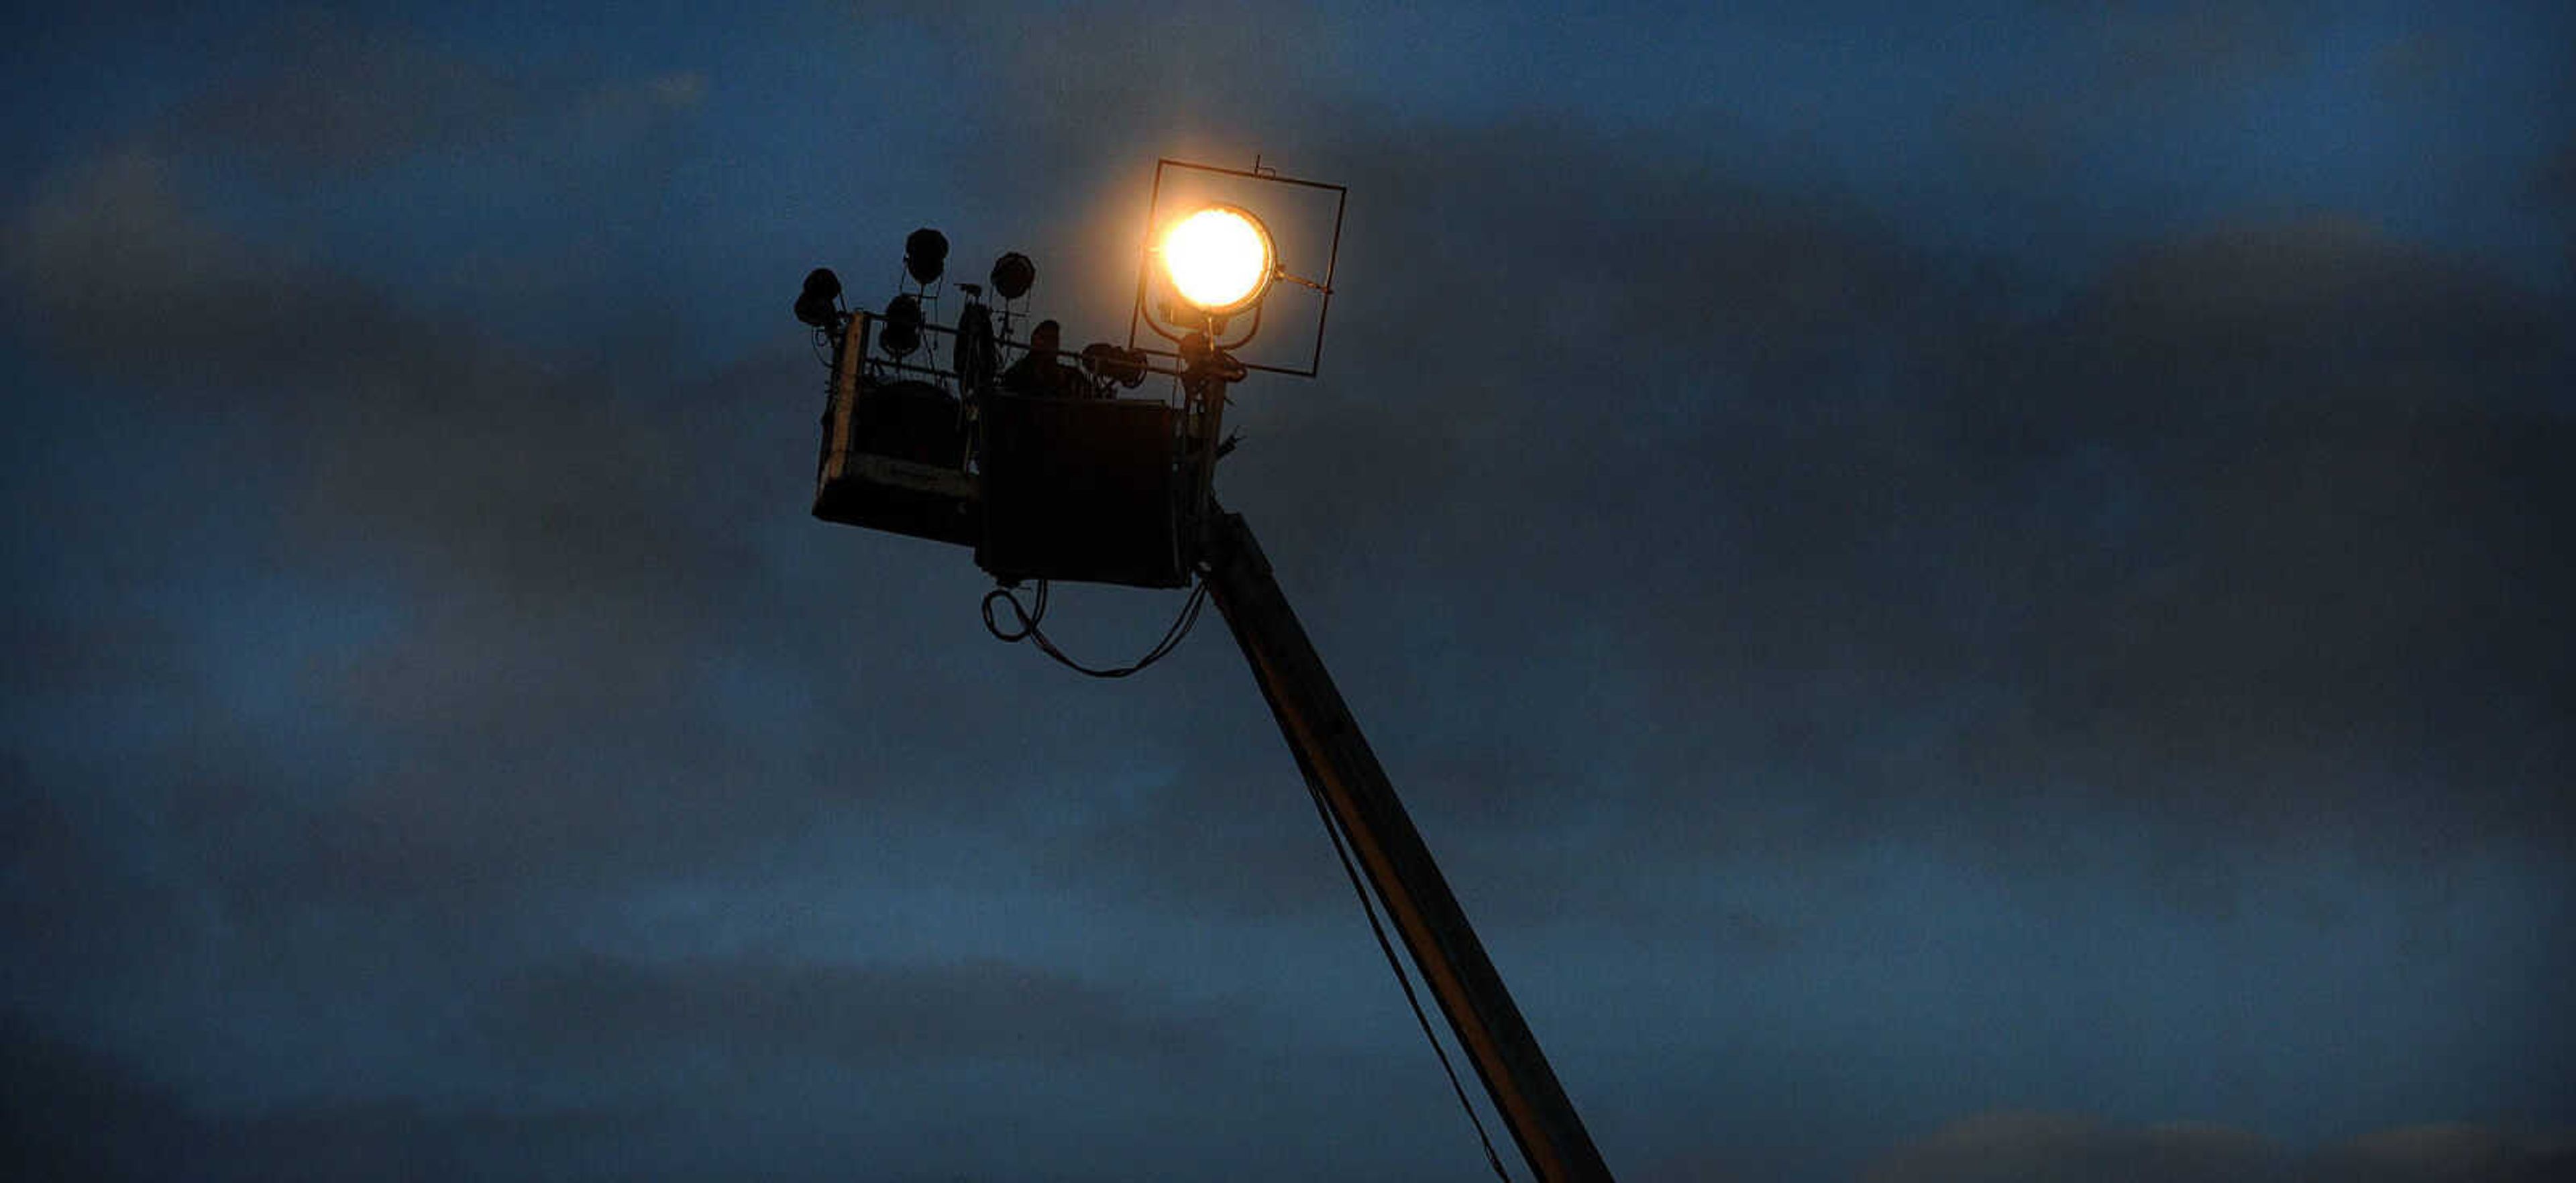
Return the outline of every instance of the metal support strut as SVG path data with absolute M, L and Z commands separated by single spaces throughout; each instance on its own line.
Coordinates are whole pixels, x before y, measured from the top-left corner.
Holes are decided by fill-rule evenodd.
M 1240 515 L 1226 514 L 1211 501 L 1206 576 L 1212 597 L 1242 650 L 1308 784 L 1320 794 L 1536 1178 L 1543 1183 L 1609 1183 L 1611 1176 L 1574 1108 L 1271 573 L 1270 566 Z

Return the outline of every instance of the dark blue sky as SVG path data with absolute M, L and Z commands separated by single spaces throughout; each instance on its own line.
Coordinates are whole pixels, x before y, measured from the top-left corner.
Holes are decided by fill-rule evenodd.
M 2576 1156 L 2570 613 L 2576 574 L 2576 22 L 2562 5 L 2195 3 L 1618 7 L 1146 5 L 119 7 L 11 18 L 0 42 L 0 352 L 8 573 L 0 706 L 0 1173 L 19 1179 L 1477 1179 L 1482 1157 L 1388 977 L 1236 650 L 1207 629 L 1146 676 L 1098 685 L 985 636 L 967 554 L 807 517 L 820 372 L 787 308 L 807 267 L 838 266 L 858 302 L 890 295 L 903 233 L 938 224 L 967 263 L 1021 248 L 1072 341 L 1118 336 L 1155 157 L 1269 163 L 1353 187 L 1323 376 L 1246 384 L 1222 493 L 1248 516 L 1614 1169 L 1624 1180 L 2547 1179 Z M 1093 661 L 1141 652 L 1177 596 L 1060 588 L 1052 631 Z

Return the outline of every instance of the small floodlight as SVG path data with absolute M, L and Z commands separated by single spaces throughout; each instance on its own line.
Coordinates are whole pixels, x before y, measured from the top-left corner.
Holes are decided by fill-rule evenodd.
M 878 338 L 879 347 L 891 358 L 900 359 L 914 352 L 921 344 L 922 309 L 918 300 L 908 293 L 893 298 L 887 306 Z
M 1261 300 L 1279 269 L 1270 233 L 1257 217 L 1240 207 L 1220 204 L 1202 208 L 1169 225 L 1158 241 L 1164 272 L 1183 301 L 1204 314 L 1223 317 L 1251 307 Z
M 905 268 L 917 284 L 927 285 L 937 280 L 942 274 L 949 247 L 946 237 L 935 229 L 925 227 L 916 230 L 907 237 L 905 244 Z
M 1080 354 L 1080 364 L 1084 371 L 1099 379 L 1111 381 L 1130 389 L 1138 387 L 1144 381 L 1150 359 L 1144 351 L 1120 346 L 1106 341 L 1088 344 Z
M 835 273 L 827 268 L 817 268 L 810 272 L 794 305 L 795 315 L 799 321 L 814 328 L 832 329 L 839 321 L 837 302 L 843 290 Z
M 1034 282 L 1035 270 L 1033 262 L 1024 254 L 1015 251 L 1006 253 L 996 260 L 989 276 L 995 291 L 1005 300 L 1016 300 L 1025 295 Z

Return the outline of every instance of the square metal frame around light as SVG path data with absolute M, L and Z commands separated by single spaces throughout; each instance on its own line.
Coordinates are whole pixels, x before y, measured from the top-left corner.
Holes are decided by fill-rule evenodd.
M 1348 189 L 1345 185 L 1282 176 L 1256 162 L 1252 170 L 1235 169 L 1158 157 L 1153 187 L 1148 205 L 1146 231 L 1140 249 L 1135 299 L 1132 303 L 1127 347 L 1137 349 L 1137 330 L 1144 316 L 1156 214 L 1166 170 L 1185 170 L 1327 191 L 1335 195 L 1336 204 L 1326 272 L 1320 280 L 1308 280 L 1320 294 L 1312 355 L 1307 368 L 1297 369 L 1258 363 L 1243 362 L 1246 369 L 1306 378 L 1317 376 L 1329 312 Z M 1141 352 L 1154 356 L 1179 360 L 1178 352 L 1145 346 Z

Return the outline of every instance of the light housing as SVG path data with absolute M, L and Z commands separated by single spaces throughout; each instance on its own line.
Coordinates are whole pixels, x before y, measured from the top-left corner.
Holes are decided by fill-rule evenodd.
M 881 326 L 878 333 L 878 344 L 888 357 L 899 360 L 914 352 L 921 344 L 921 330 L 924 320 L 921 304 L 912 294 L 899 294 L 891 299 L 881 319 Z
M 838 300 L 843 289 L 835 273 L 827 268 L 817 268 L 808 273 L 794 307 L 795 316 L 801 322 L 818 329 L 835 329 L 839 322 Z
M 944 235 L 934 228 L 924 227 L 916 230 L 907 237 L 905 245 L 905 265 L 908 273 L 916 283 L 927 286 L 940 278 L 949 249 L 949 245 Z
M 1033 285 L 1036 274 L 1033 262 L 1027 255 L 1014 251 L 1005 253 L 995 261 L 989 277 L 996 293 L 1007 301 L 1021 299 Z
M 1135 238 L 1136 265 L 1126 347 L 1184 366 L 1183 343 L 1196 334 L 1244 369 L 1314 378 L 1321 360 L 1348 193 L 1348 186 L 1282 175 L 1256 160 L 1250 170 L 1176 160 L 1157 158 L 1141 233 Z M 1260 211 L 1244 217 L 1270 254 L 1268 265 L 1245 268 L 1257 290 L 1238 296 L 1230 314 L 1185 299 L 1167 264 L 1166 237 L 1190 217 L 1216 208 Z M 1268 340 L 1258 352 L 1233 356 L 1258 335 Z M 1140 333 L 1162 340 L 1162 346 L 1140 342 Z
M 1155 253 L 1174 293 L 1191 308 L 1212 317 L 1225 317 L 1255 306 L 1262 300 L 1279 271 L 1275 246 L 1266 225 L 1248 210 L 1229 204 L 1209 204 L 1171 222 L 1155 240 Z

